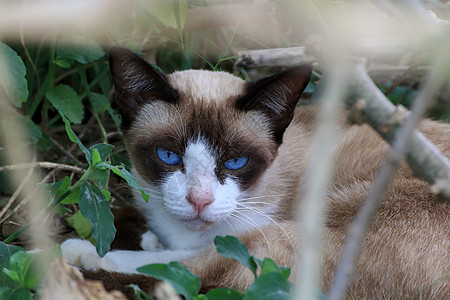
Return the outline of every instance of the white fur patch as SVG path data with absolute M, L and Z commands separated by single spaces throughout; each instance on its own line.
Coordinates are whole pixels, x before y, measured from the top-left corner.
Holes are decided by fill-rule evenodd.
M 153 232 L 149 231 L 148 231 L 141 235 L 141 241 L 140 245 L 143 250 L 148 251 L 158 251 L 163 249 L 163 247 L 158 238 Z
M 96 254 L 96 248 L 88 240 L 73 239 L 69 239 L 62 244 L 61 246 L 63 257 L 68 264 L 88 270 L 95 271 L 101 269 L 112 272 L 131 273 L 139 273 L 136 269 L 147 264 L 160 263 L 168 263 L 172 261 L 180 261 L 188 259 L 199 252 L 192 250 L 180 250 L 176 251 L 168 250 L 155 252 L 147 251 L 133 251 L 121 250 L 108 252 L 102 259 Z

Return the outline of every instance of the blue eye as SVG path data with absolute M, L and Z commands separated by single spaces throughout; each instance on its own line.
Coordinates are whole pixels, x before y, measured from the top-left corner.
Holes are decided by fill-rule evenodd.
M 236 170 L 241 168 L 246 165 L 246 164 L 248 161 L 248 157 L 242 156 L 244 157 L 239 157 L 233 158 L 229 160 L 224 163 L 225 168 L 229 169 L 230 170 Z
M 156 152 L 159 158 L 165 163 L 171 165 L 177 165 L 181 163 L 181 157 L 173 152 L 164 148 L 158 147 L 157 149 L 156 147 Z

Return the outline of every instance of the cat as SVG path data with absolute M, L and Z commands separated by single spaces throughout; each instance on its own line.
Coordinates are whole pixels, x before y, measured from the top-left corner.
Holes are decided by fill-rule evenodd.
M 75 239 L 68 240 L 62 244 L 63 257 L 71 264 L 83 268 L 87 278 L 102 278 L 107 288 L 125 289 L 128 283 L 135 283 L 148 290 L 152 289 L 155 281 L 137 273 L 136 268 L 147 264 L 180 261 L 201 279 L 203 291 L 219 286 L 245 290 L 253 280 L 253 274 L 237 262 L 218 255 L 211 243 L 216 235 L 235 235 L 248 247 L 251 254 L 261 258 L 270 257 L 280 265 L 292 267 L 291 280 L 296 276 L 296 250 L 301 242 L 301 229 L 297 228 L 294 212 L 310 151 L 310 146 L 316 125 L 314 106 L 295 107 L 310 79 L 311 65 L 302 65 L 276 75 L 253 82 L 247 82 L 228 73 L 197 70 L 179 71 L 168 76 L 128 49 L 116 47 L 110 50 L 110 67 L 115 86 L 115 102 L 122 117 L 123 138 L 134 167 L 133 172 L 150 199 L 146 204 L 139 192 L 135 192 L 135 202 L 116 221 L 118 232 L 113 247 L 124 249 L 111 251 L 100 260 L 91 242 Z M 438 282 L 450 274 L 450 209 L 447 203 L 438 202 L 426 183 L 412 175 L 405 164 L 397 173 L 368 232 L 358 264 L 356 276 L 348 291 L 347 299 L 396 299 L 411 298 L 421 291 L 431 286 L 421 297 L 443 299 L 450 295 L 449 281 Z M 342 135 L 336 150 L 335 167 L 327 193 L 327 215 L 323 230 L 324 236 L 321 289 L 327 293 L 340 256 L 348 226 L 366 195 L 388 148 L 387 144 L 368 126 L 346 125 L 342 116 Z M 446 156 L 450 157 L 450 125 L 424 119 L 419 128 Z

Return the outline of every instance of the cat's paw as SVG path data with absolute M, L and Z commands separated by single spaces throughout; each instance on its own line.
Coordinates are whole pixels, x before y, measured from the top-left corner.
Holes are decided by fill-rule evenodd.
M 163 249 L 163 247 L 158 238 L 153 232 L 149 231 L 148 231 L 141 235 L 141 242 L 140 244 L 143 250 L 148 251 L 159 251 Z
M 109 271 L 117 271 L 117 266 L 113 262 L 106 257 L 100 258 L 97 253 L 96 248 L 90 242 L 86 240 L 76 239 L 69 239 L 64 242 L 61 246 L 62 254 L 67 263 L 70 265 L 82 268 L 88 270 L 92 271 L 96 271 L 102 269 Z

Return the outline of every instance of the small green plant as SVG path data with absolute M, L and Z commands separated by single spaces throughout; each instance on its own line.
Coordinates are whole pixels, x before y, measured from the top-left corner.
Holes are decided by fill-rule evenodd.
M 173 262 L 169 264 L 155 264 L 144 266 L 137 270 L 142 273 L 158 279 L 167 281 L 171 284 L 176 292 L 184 297 L 188 300 L 215 299 L 241 299 L 292 299 L 291 288 L 292 285 L 287 281 L 291 269 L 279 267 L 273 260 L 266 258 L 262 260 L 250 255 L 246 246 L 233 236 L 218 237 L 214 240 L 218 253 L 227 258 L 235 259 L 251 270 L 255 277 L 255 281 L 246 292 L 223 288 L 212 290 L 203 295 L 198 294 L 201 287 L 201 283 L 199 278 L 191 273 L 186 267 L 177 262 Z M 261 269 L 258 277 L 257 273 L 258 265 Z
M 25 300 L 32 299 L 35 294 L 39 295 L 42 281 L 51 264 L 43 264 L 42 262 L 52 261 L 54 257 L 60 254 L 59 247 L 57 246 L 46 249 L 37 253 L 28 253 L 21 247 L 9 245 L 0 242 L 0 299 L 4 299 Z
M 245 291 L 236 290 L 225 288 L 219 288 L 208 291 L 206 294 L 199 294 L 201 283 L 199 278 L 193 274 L 184 266 L 177 262 L 173 262 L 169 264 L 153 264 L 137 268 L 140 272 L 151 277 L 169 282 L 177 293 L 181 295 L 188 300 L 218 300 L 223 299 L 242 300 L 259 299 L 276 300 L 295 299 L 295 286 L 287 280 L 291 272 L 290 268 L 278 266 L 271 258 L 265 258 L 262 260 L 249 254 L 247 247 L 235 237 L 231 236 L 217 236 L 214 241 L 218 253 L 224 257 L 236 260 L 246 267 L 251 270 L 254 275 L 255 279 L 251 286 Z M 322 292 L 318 289 L 318 298 L 324 300 L 326 298 Z M 137 298 L 142 296 L 143 292 L 137 289 Z

